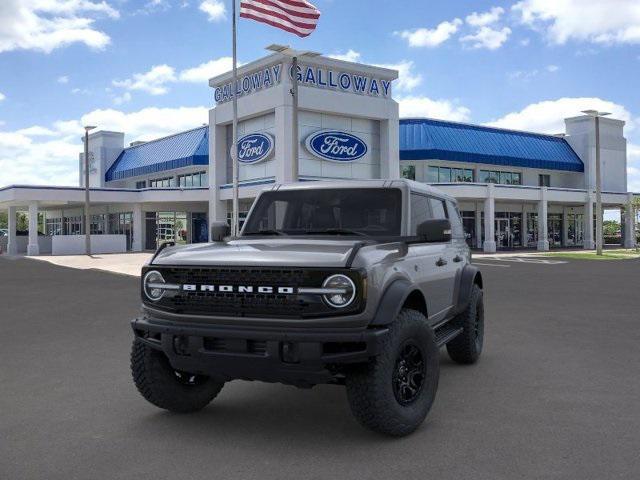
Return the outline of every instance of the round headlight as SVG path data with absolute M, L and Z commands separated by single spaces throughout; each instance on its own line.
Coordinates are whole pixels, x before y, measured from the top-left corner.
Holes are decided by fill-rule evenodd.
M 143 289 L 145 294 L 149 299 L 153 301 L 157 301 L 161 299 L 165 293 L 165 289 L 160 287 L 166 283 L 160 272 L 154 270 L 146 273 L 143 280 Z
M 355 298 L 356 294 L 356 288 L 354 283 L 347 275 L 337 274 L 329 277 L 323 282 L 323 289 L 332 290 L 323 295 L 324 300 L 331 306 L 335 308 L 344 308 L 351 304 Z

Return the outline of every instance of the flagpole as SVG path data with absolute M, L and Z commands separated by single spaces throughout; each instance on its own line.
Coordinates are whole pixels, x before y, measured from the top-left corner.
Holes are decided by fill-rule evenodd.
M 232 23 L 233 37 L 232 43 L 233 57 L 232 99 L 233 107 L 232 139 L 231 158 L 232 164 L 233 186 L 233 203 L 231 233 L 233 237 L 239 235 L 239 206 L 238 177 L 239 171 L 237 158 L 238 128 L 238 116 L 237 93 L 237 49 L 236 0 L 232 0 L 233 5 L 232 9 L 233 19 Z
M 297 75 L 298 63 L 298 57 L 293 55 L 292 62 L 293 76 L 291 93 L 293 98 L 292 99 L 292 182 L 297 182 L 299 175 L 299 155 L 298 150 L 299 144 L 298 121 L 298 79 Z

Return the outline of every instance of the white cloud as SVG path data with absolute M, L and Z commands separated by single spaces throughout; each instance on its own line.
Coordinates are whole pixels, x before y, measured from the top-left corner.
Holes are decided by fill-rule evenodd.
M 162 95 L 168 93 L 168 88 L 165 84 L 176 81 L 175 69 L 165 64 L 153 66 L 148 72 L 142 73 L 135 73 L 132 78 L 124 80 L 115 80 L 111 83 L 117 87 L 124 88 L 128 90 L 137 90 L 144 91 L 153 95 Z
M 65 75 L 66 76 L 61 76 L 57 78 L 57 82 L 61 84 L 67 84 L 69 81 L 69 77 Z
M 448 21 L 441 22 L 435 29 L 420 28 L 412 30 L 406 30 L 398 32 L 394 33 L 407 41 L 411 47 L 427 47 L 431 48 L 436 47 L 447 41 L 449 38 L 457 32 L 463 21 L 458 18 L 456 18 L 450 22 Z
M 96 18 L 106 16 L 114 19 L 119 18 L 119 12 L 105 1 L 75 0 L 2 0 L 0 7 L 0 52 L 10 51 L 22 49 L 27 50 L 35 50 L 49 53 L 55 49 L 75 43 L 82 43 L 89 47 L 96 49 L 103 49 L 109 44 L 110 40 L 109 36 L 103 32 L 94 28 L 93 24 Z
M 224 3 L 220 0 L 205 0 L 200 3 L 199 8 L 202 12 L 206 13 L 209 21 L 213 22 L 220 21 L 226 19 L 226 8 Z
M 570 40 L 604 44 L 624 43 L 635 44 L 640 43 L 640 3 L 636 0 L 522 0 L 512 7 L 514 12 L 519 15 L 521 23 L 542 32 L 551 43 L 564 44 Z
M 122 95 L 118 96 L 115 96 L 113 99 L 115 105 L 121 105 L 130 101 L 131 101 L 132 97 L 131 93 L 129 91 L 125 91 Z
M 209 79 L 229 71 L 232 69 L 232 57 L 221 57 L 204 63 L 203 63 L 196 67 L 182 70 L 179 75 L 179 80 L 185 82 L 202 83 L 206 85 Z
M 0 102 L 6 99 L 6 97 L 1 91 L 0 94 Z
M 359 62 L 361 58 L 361 54 L 358 52 L 350 49 L 345 53 L 337 53 L 329 54 L 328 56 L 335 59 L 350 62 Z
M 472 26 L 476 27 L 480 27 L 487 26 L 496 22 L 499 21 L 505 10 L 501 7 L 493 7 L 488 12 L 480 13 L 474 12 L 465 18 L 466 23 Z
M 400 114 L 400 118 L 423 117 L 436 118 L 438 119 L 463 122 L 469 121 L 470 117 L 471 111 L 467 108 L 449 100 L 442 99 L 438 100 L 434 100 L 424 96 L 407 96 L 398 98 Z
M 414 72 L 413 70 L 414 66 L 414 61 L 404 60 L 394 64 L 377 64 L 374 66 L 391 69 L 398 70 L 399 74 L 398 78 L 394 83 L 393 89 L 398 92 L 409 92 L 422 83 L 422 75 Z
M 81 148 L 82 125 L 92 123 L 104 130 L 125 131 L 127 143 L 136 140 L 149 140 L 198 126 L 208 121 L 208 107 L 148 108 L 129 113 L 113 109 L 95 110 L 75 120 L 58 121 L 49 126 L 38 125 L 14 131 L 0 131 L 0 186 L 11 184 L 77 185 L 78 179 L 77 161 Z
M 525 38 L 521 40 L 519 42 L 521 46 L 525 46 L 525 47 L 530 45 L 530 40 L 529 38 Z
M 504 27 L 498 30 L 487 26 L 483 26 L 474 34 L 467 35 L 460 38 L 461 42 L 470 44 L 472 49 L 482 49 L 495 50 L 501 47 L 506 41 L 511 33 L 511 29 L 507 27 Z
M 520 81 L 527 82 L 538 76 L 540 74 L 546 72 L 551 74 L 555 73 L 560 70 L 560 67 L 556 65 L 547 65 L 542 71 L 538 69 L 526 70 L 520 70 L 508 73 L 508 78 L 515 81 L 516 80 Z
M 635 127 L 635 122 L 630 112 L 623 106 L 616 103 L 598 98 L 570 98 L 566 97 L 555 100 L 544 101 L 532 104 L 517 112 L 510 113 L 496 120 L 489 122 L 488 125 L 504 128 L 554 134 L 565 132 L 564 119 L 581 115 L 581 111 L 589 109 L 595 109 L 612 113 L 612 118 L 620 119 L 627 122 L 626 131 L 632 131 Z

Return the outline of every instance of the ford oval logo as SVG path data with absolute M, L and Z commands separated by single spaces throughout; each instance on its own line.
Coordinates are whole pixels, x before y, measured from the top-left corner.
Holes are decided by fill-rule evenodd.
M 272 135 L 261 133 L 255 133 L 241 137 L 238 141 L 238 160 L 243 163 L 248 164 L 256 163 L 264 160 L 270 157 L 274 148 L 274 141 Z
M 365 142 L 356 136 L 345 132 L 335 131 L 321 131 L 310 135 L 306 140 L 307 149 L 314 155 L 323 159 L 338 162 L 349 162 L 354 161 L 364 156 L 367 152 L 367 146 Z

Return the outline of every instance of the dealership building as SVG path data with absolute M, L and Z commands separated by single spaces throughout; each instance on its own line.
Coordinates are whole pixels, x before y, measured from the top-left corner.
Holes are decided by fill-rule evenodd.
M 469 244 L 486 252 L 518 248 L 547 249 L 561 247 L 594 248 L 594 225 L 596 134 L 594 118 L 585 115 L 565 119 L 565 132 L 551 135 L 501 129 L 423 118 L 401 119 L 391 90 L 398 71 L 319 56 L 304 56 L 299 59 L 298 171 L 299 181 L 408 178 L 432 184 L 458 199 Z M 152 141 L 124 145 L 125 133 L 99 130 L 89 136 L 89 171 L 92 247 L 94 253 L 154 250 L 161 242 L 195 243 L 208 241 L 208 226 L 215 221 L 230 220 L 232 196 L 232 164 L 231 159 L 233 86 L 231 72 L 209 80 L 215 104 L 209 113 L 209 124 Z M 241 220 L 262 188 L 293 181 L 293 106 L 290 92 L 293 72 L 290 57 L 276 53 L 238 68 L 239 168 L 239 189 Z M 83 253 L 84 157 L 79 155 L 79 187 L 17 185 L 0 188 L 0 209 L 9 211 L 8 235 L 0 238 L 0 248 L 12 254 L 23 253 L 30 255 Z M 624 121 L 601 117 L 600 126 L 603 204 L 606 209 L 619 209 L 622 215 L 622 244 L 631 248 L 635 243 L 635 228 L 632 212 L 633 193 L 627 191 L 627 143 L 623 133 Z M 29 233 L 17 231 L 17 212 L 28 212 Z

